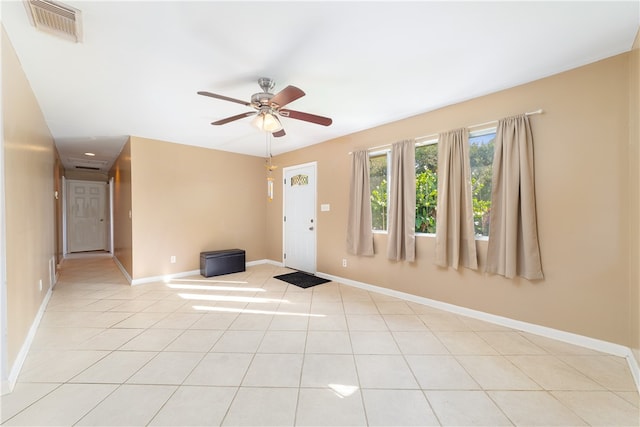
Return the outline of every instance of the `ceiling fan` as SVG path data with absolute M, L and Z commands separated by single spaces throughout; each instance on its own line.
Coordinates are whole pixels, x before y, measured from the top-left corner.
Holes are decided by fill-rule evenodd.
M 205 91 L 199 91 L 198 94 L 236 103 L 251 107 L 256 110 L 225 118 L 211 123 L 213 125 L 221 125 L 250 116 L 256 115 L 253 122 L 256 126 L 265 131 L 271 132 L 274 137 L 281 137 L 286 134 L 278 117 L 278 116 L 301 120 L 325 126 L 332 125 L 332 119 L 308 113 L 282 108 L 305 95 L 305 92 L 294 86 L 289 85 L 275 95 L 271 92 L 275 86 L 275 82 L 269 78 L 259 78 L 258 83 L 263 92 L 253 94 L 250 102 L 244 101 Z

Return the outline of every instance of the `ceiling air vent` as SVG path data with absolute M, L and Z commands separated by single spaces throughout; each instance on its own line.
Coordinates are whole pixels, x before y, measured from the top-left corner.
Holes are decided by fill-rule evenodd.
M 66 5 L 48 0 L 25 0 L 24 2 L 31 23 L 38 29 L 68 40 L 78 43 L 82 41 L 82 30 L 81 11 Z

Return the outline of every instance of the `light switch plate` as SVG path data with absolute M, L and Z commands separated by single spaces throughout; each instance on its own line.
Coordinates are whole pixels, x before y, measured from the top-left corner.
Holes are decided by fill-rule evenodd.
M 326 211 L 330 211 L 330 204 L 321 204 L 321 211 L 326 212 Z

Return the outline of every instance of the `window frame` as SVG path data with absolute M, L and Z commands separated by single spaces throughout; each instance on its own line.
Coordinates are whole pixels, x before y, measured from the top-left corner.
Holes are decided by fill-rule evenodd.
M 386 157 L 387 171 L 387 189 L 391 187 L 391 177 L 390 162 L 391 148 L 384 148 L 369 152 L 370 159 L 372 157 L 380 157 L 384 155 Z M 494 125 L 475 130 L 468 130 L 469 146 L 471 138 L 493 134 L 495 135 L 497 131 L 497 126 Z M 424 140 L 418 141 L 414 144 L 416 149 L 423 146 L 432 145 L 437 145 L 440 139 L 436 136 Z M 417 232 L 416 230 L 415 235 L 420 236 L 435 237 L 436 233 Z M 475 240 L 484 241 L 488 241 L 488 236 L 481 235 L 477 235 L 474 233 Z M 388 228 L 384 230 L 372 229 L 373 234 L 388 234 Z M 387 207 L 388 209 L 389 191 L 387 190 Z

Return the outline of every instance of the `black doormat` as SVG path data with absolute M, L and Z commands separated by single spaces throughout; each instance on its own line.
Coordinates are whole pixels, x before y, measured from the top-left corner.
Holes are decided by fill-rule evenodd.
M 330 280 L 320 278 L 310 274 L 298 271 L 298 272 L 291 273 L 275 276 L 273 277 L 275 278 L 297 286 L 303 288 L 308 288 L 317 285 L 325 283 L 330 282 Z

